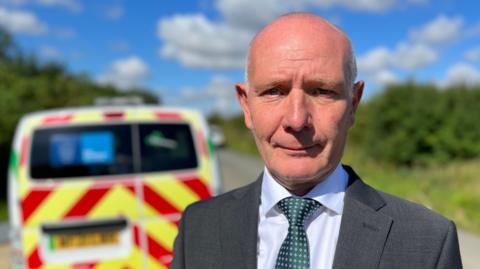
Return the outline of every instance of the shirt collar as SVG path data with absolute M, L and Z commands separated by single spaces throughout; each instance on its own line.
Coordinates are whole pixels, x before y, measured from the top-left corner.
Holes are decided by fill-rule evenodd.
M 312 198 L 322 204 L 325 208 L 330 210 L 337 214 L 342 214 L 344 202 L 343 200 L 348 180 L 348 175 L 344 168 L 339 164 L 333 172 L 323 181 L 315 186 L 312 190 L 302 197 Z M 263 175 L 261 195 L 261 211 L 265 215 L 273 208 L 274 208 L 279 201 L 287 197 L 294 196 L 276 181 L 265 166 Z

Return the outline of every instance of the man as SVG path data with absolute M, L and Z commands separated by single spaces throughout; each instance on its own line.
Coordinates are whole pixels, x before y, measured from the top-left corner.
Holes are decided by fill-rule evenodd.
M 174 248 L 174 259 L 170 268 L 406 268 L 462 268 L 456 230 L 451 221 L 420 206 L 375 190 L 364 183 L 350 167 L 340 165 L 348 130 L 354 123 L 356 109 L 360 101 L 364 85 L 363 81 L 354 83 L 356 74 L 355 60 L 350 42 L 344 33 L 320 17 L 307 13 L 292 13 L 276 19 L 257 34 L 251 43 L 246 73 L 246 84 L 236 84 L 237 96 L 244 113 L 245 124 L 252 132 L 258 149 L 265 164 L 264 172 L 254 183 L 212 199 L 191 205 L 184 213 Z

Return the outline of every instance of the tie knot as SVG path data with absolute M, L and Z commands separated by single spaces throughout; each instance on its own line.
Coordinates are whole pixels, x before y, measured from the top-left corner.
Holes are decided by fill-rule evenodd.
M 305 220 L 313 214 L 321 205 L 316 201 L 310 198 L 288 197 L 278 202 L 278 206 L 289 221 L 290 226 L 299 226 L 303 228 Z

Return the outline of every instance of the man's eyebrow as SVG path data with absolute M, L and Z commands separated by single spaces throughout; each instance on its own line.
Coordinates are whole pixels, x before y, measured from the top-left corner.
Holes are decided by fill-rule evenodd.
M 256 86 L 255 84 L 256 88 L 263 89 L 277 86 L 281 85 L 290 84 L 292 83 L 287 79 L 276 78 L 276 79 L 271 80 L 259 83 Z
M 317 79 L 309 79 L 303 82 L 303 85 L 307 87 L 318 86 L 328 88 L 343 88 L 346 82 L 342 81 L 333 81 L 320 78 Z M 273 87 L 280 86 L 291 85 L 291 81 L 288 79 L 276 78 L 274 78 L 271 80 L 259 83 L 253 87 L 259 90 L 267 89 Z
M 335 88 L 339 88 L 344 86 L 346 84 L 342 81 L 331 81 L 323 79 L 311 79 L 304 82 L 304 84 L 308 86 L 312 85 L 321 85 L 322 87 Z

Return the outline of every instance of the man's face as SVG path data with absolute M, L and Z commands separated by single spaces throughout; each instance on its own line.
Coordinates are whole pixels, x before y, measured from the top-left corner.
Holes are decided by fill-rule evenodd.
M 339 162 L 342 156 L 348 130 L 354 122 L 354 112 L 361 95 L 363 81 L 354 86 L 360 89 L 354 92 L 351 84 L 346 81 L 345 72 L 346 57 L 344 50 L 337 48 L 333 45 L 324 44 L 320 45 L 296 40 L 275 47 L 261 46 L 252 52 L 248 89 L 241 84 L 237 85 L 237 93 L 244 112 L 246 126 L 251 129 L 261 156 L 269 170 L 279 183 L 294 193 L 303 194 L 331 173 Z

